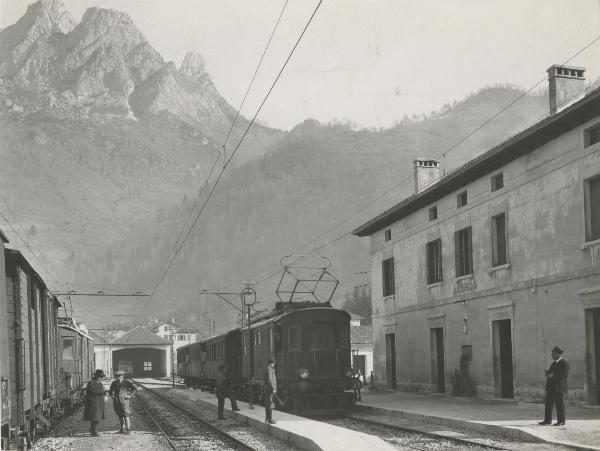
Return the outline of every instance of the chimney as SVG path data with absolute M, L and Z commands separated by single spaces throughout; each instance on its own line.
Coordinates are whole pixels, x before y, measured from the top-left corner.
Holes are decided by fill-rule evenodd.
M 549 94 L 550 114 L 553 114 L 564 107 L 584 91 L 585 80 L 584 76 L 585 68 L 560 65 L 553 65 L 547 69 L 549 83 Z
M 414 162 L 414 170 L 415 192 L 417 194 L 438 181 L 440 177 L 440 161 L 428 158 L 417 158 Z

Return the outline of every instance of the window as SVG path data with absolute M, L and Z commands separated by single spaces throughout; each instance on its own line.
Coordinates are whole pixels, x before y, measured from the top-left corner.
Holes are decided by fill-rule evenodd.
M 470 226 L 459 231 L 455 232 L 455 265 L 456 277 L 460 277 L 471 274 L 473 273 L 472 260 L 472 230 Z
M 584 146 L 587 147 L 597 143 L 600 142 L 600 125 L 596 125 L 596 126 L 590 128 L 584 131 Z
M 152 362 L 150 361 L 145 361 L 144 364 L 144 371 L 152 371 Z
M 585 201 L 586 241 L 592 241 L 600 239 L 600 176 L 596 176 L 596 177 L 585 182 L 584 189 L 585 187 Z
M 467 205 L 467 191 L 464 191 L 457 195 L 457 208 L 460 208 L 466 205 Z
M 186 341 L 186 336 L 184 335 L 178 335 L 178 340 L 181 341 Z
M 385 241 L 390 241 L 391 239 L 391 229 L 387 229 L 389 230 L 385 230 Z
M 288 348 L 291 349 L 300 349 L 300 328 L 298 327 L 290 327 L 288 331 Z
M 427 281 L 428 285 L 431 284 L 438 283 L 442 281 L 442 270 L 441 239 L 437 239 L 427 243 L 426 246 L 426 254 L 427 276 Z
M 311 349 L 334 349 L 335 325 L 331 322 L 315 322 L 312 324 L 311 337 Z
M 502 213 L 491 218 L 491 228 L 492 250 L 492 266 L 498 266 L 507 264 L 506 217 L 505 213 Z
M 62 359 L 65 360 L 73 360 L 73 342 L 72 338 L 64 338 L 63 341 L 63 346 Z
M 382 269 L 383 291 L 383 297 L 394 295 L 395 294 L 394 275 L 394 261 L 393 257 L 382 262 Z
M 437 219 L 438 217 L 437 206 L 432 206 L 434 207 L 430 207 L 428 213 L 429 217 L 429 221 L 432 221 Z
M 490 179 L 491 183 L 491 191 L 493 192 L 497 190 L 502 188 L 504 186 L 503 179 L 503 173 L 500 173 L 495 175 Z

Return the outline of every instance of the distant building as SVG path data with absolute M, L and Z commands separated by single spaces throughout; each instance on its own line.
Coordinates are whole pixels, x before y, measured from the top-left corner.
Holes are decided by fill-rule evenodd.
M 600 88 L 581 97 L 584 81 L 582 68 L 552 66 L 549 70 L 551 115 L 441 178 L 439 162 L 423 157 L 415 161 L 415 194 L 357 228 L 353 234 L 370 237 L 374 351 L 374 371 L 379 385 L 444 393 L 459 392 L 470 384 L 480 396 L 539 400 L 544 395 L 545 371 L 550 362 L 550 350 L 555 344 L 564 349 L 571 368 L 569 376 L 569 398 L 600 405 Z
M 175 322 L 173 318 L 171 322 L 161 323 L 156 322 L 154 326 L 151 327 L 151 331 L 158 336 L 173 343 L 175 358 L 175 364 L 174 368 L 177 368 L 176 363 L 176 352 L 179 347 L 198 341 L 199 333 L 195 331 L 183 328 Z
M 364 377 L 362 382 L 370 383 L 370 376 L 373 369 L 373 328 L 369 325 L 353 325 L 351 321 L 350 331 L 350 335 L 352 358 L 352 365 L 355 370 L 360 369 L 361 373 Z

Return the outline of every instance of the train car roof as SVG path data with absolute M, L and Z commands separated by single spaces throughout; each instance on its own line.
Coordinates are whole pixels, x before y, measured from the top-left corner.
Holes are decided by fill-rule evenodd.
M 66 324 L 59 324 L 58 327 L 68 330 L 69 330 L 73 331 L 82 336 L 92 341 L 97 341 L 89 335 L 74 327 Z
M 337 309 L 330 307 L 326 307 L 307 307 L 295 310 L 289 310 L 282 313 L 278 315 L 265 319 L 255 323 L 251 323 L 251 328 L 259 327 L 269 323 L 277 321 L 289 315 L 301 312 L 310 311 L 321 310 L 341 312 L 345 313 L 350 318 L 349 313 L 343 310 Z
M 34 276 L 42 285 L 44 289 L 47 289 L 45 282 L 20 251 L 15 249 L 5 248 L 5 256 L 6 256 L 16 261 L 18 265 L 24 268 L 26 272 Z
M 5 243 L 9 243 L 9 240 L 8 239 L 1 229 L 0 230 L 0 239 Z

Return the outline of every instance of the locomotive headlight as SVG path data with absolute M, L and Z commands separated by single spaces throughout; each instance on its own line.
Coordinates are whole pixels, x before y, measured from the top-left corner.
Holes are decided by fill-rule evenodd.
M 300 368 L 298 374 L 298 376 L 302 379 L 307 379 L 309 376 L 309 370 L 305 368 Z

